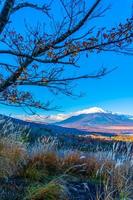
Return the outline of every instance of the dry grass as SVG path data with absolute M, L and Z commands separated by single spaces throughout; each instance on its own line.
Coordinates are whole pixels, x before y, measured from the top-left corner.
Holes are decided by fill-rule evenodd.
M 83 155 L 81 152 L 74 152 L 70 151 L 65 154 L 61 155 L 56 149 L 54 150 L 52 145 L 51 151 L 48 147 L 44 148 L 38 146 L 38 149 L 34 149 L 34 153 L 28 151 L 27 147 L 21 143 L 17 141 L 10 140 L 10 138 L 1 138 L 0 143 L 0 178 L 13 176 L 24 180 L 28 180 L 30 185 L 25 191 L 26 199 L 31 200 L 65 200 L 69 200 L 68 195 L 68 190 L 65 183 L 60 181 L 60 180 L 68 178 L 70 183 L 74 176 L 78 182 L 82 181 L 86 183 L 89 181 L 93 182 L 95 184 L 99 183 L 103 187 L 105 199 L 103 200 L 128 200 L 133 199 L 133 167 L 130 161 L 123 163 L 119 164 L 110 158 L 98 158 L 95 156 L 88 154 Z M 96 200 L 100 200 L 100 193 L 98 189 L 96 196 Z
M 27 153 L 26 150 L 21 143 L 17 143 L 6 139 L 7 138 L 1 138 L 0 141 L 0 173 L 0 177 L 12 176 L 13 175 L 18 173 L 18 169 L 20 169 L 22 164 L 26 162 L 27 157 Z
M 98 173 L 103 167 L 107 169 L 103 172 L 102 170 L 102 176 L 100 173 L 100 177 L 101 175 L 104 180 L 108 176 L 107 171 L 110 171 L 114 166 L 115 165 L 113 161 L 111 160 L 99 159 L 93 156 L 83 156 L 79 153 L 78 152 L 76 153 L 71 153 L 64 157 L 61 161 L 62 161 L 61 163 L 63 171 L 65 171 L 69 174 L 73 174 L 81 177 L 81 178 L 88 179 L 97 179 L 98 177 Z
M 67 195 L 67 190 L 65 186 L 64 185 L 59 183 L 60 182 L 53 181 L 51 182 L 46 185 L 44 185 L 32 186 L 28 188 L 28 193 L 26 199 L 29 200 L 65 200 L 69 199 L 67 197 L 68 193 Z

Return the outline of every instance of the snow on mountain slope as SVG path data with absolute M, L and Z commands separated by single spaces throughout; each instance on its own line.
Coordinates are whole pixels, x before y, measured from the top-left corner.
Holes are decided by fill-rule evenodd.
M 57 123 L 60 126 L 72 128 L 74 128 L 91 131 L 98 131 L 117 132 L 125 132 L 123 131 L 129 132 L 133 132 L 133 121 L 130 116 L 110 113 L 106 112 L 98 112 L 94 113 L 82 114 L 74 116 L 73 116 L 67 119 Z

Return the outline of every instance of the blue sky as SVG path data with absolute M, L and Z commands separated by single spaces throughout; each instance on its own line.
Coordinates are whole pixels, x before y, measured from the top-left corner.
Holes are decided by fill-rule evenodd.
M 64 113 L 71 112 L 94 106 L 101 107 L 106 110 L 117 112 L 133 114 L 133 57 L 125 55 L 108 52 L 109 53 L 90 54 L 88 59 L 82 57 L 82 60 L 80 60 L 81 69 L 81 73 L 92 72 L 96 69 L 100 68 L 102 65 L 109 68 L 118 67 L 115 71 L 99 80 L 90 80 L 78 81 L 78 87 L 74 90 L 84 92 L 85 96 L 81 98 L 75 98 L 65 97 L 64 95 L 54 96 L 47 91 L 40 88 L 35 88 L 33 91 L 38 98 L 42 100 L 52 99 L 54 104 L 61 106 L 61 109 Z M 117 25 L 120 22 L 124 22 L 127 17 L 131 17 L 132 11 L 132 0 L 108 0 L 108 4 L 112 3 L 111 4 L 111 9 L 106 13 L 105 17 L 93 20 L 92 24 L 96 26 L 105 26 L 109 27 Z M 38 15 L 36 12 L 33 17 L 33 11 L 28 10 L 22 12 L 14 16 L 14 24 L 18 30 L 21 30 L 22 26 L 20 27 L 18 22 L 19 16 L 23 24 L 22 14 L 26 14 L 28 16 L 28 20 L 32 22 Z M 0 105 L 0 112 L 7 115 L 11 114 L 14 115 L 18 115 L 25 114 L 23 109 L 19 108 L 12 107 L 8 107 Z M 107 1 L 103 0 L 102 5 L 106 5 Z M 37 111 L 41 114 L 46 114 L 42 111 Z M 56 112 L 53 111 L 52 114 Z M 37 2 L 36 0 L 33 1 Z

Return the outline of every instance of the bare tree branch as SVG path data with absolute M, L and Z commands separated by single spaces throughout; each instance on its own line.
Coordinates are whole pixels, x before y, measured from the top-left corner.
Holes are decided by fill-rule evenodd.
M 60 18 L 56 16 L 54 5 L 50 4 L 47 6 L 46 4 L 42 5 L 39 2 L 35 4 L 26 0 L 22 2 L 22 3 L 16 0 L 5 0 L 0 15 L 0 53 L 1 57 L 0 64 L 0 102 L 11 105 L 23 106 L 46 109 L 48 105 L 36 100 L 30 90 L 26 92 L 25 91 L 26 86 L 32 86 L 46 88 L 55 95 L 62 93 L 68 96 L 73 96 L 73 82 L 83 79 L 97 79 L 106 75 L 114 70 L 107 70 L 107 68 L 101 68 L 99 71 L 92 74 L 89 73 L 70 76 L 66 68 L 73 66 L 82 68 L 82 67 L 79 61 L 82 55 L 86 55 L 86 59 L 90 58 L 87 54 L 104 52 L 108 51 L 118 53 L 123 53 L 127 55 L 133 55 L 132 48 L 128 48 L 132 44 L 133 38 L 133 23 L 132 19 L 127 19 L 126 23 L 121 23 L 109 30 L 107 30 L 104 26 L 97 30 L 97 25 L 93 26 L 88 23 L 91 19 L 98 20 L 109 7 L 105 8 L 98 7 L 103 0 L 94 0 L 94 3 L 87 9 L 87 0 L 71 0 L 67 3 L 69 1 L 60 0 L 59 6 L 63 6 L 63 11 Z M 13 20 L 10 20 L 13 13 L 18 12 L 24 8 L 35 9 L 49 15 L 49 9 L 50 11 L 50 17 L 45 21 L 41 21 L 34 26 L 24 23 L 23 28 L 19 33 L 16 28 L 13 27 Z M 54 28 L 50 26 L 54 23 Z M 8 59 L 3 59 L 5 55 Z M 24 90 L 19 90 L 25 87 Z
M 0 14 L 0 34 L 1 34 L 7 24 L 11 14 L 13 7 L 15 3 L 15 0 L 6 0 L 4 4 L 3 8 Z
M 42 12 L 43 13 L 48 15 L 49 17 L 49 12 L 48 14 L 49 10 L 50 10 L 48 6 L 44 4 L 43 6 L 38 6 L 38 4 L 35 4 L 27 2 L 22 2 L 24 3 L 21 3 L 17 5 L 12 9 L 12 13 L 13 13 L 20 10 L 21 9 L 26 8 L 30 8 L 35 9 Z

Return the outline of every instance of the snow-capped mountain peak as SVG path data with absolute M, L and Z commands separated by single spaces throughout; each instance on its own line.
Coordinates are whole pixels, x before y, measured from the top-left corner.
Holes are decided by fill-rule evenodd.
M 106 113 L 106 111 L 101 108 L 97 107 L 93 107 L 85 109 L 75 112 L 76 115 L 83 114 L 96 113 Z

